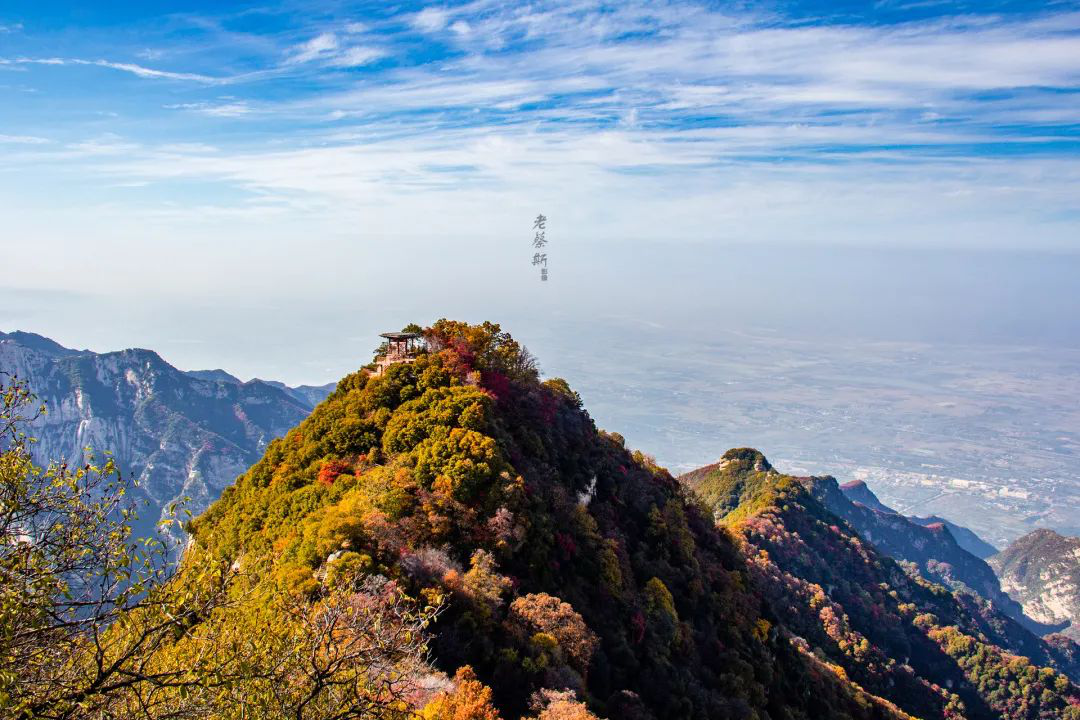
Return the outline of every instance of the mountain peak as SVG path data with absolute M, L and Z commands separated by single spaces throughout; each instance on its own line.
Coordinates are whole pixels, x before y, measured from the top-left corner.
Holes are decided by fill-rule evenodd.
M 528 353 L 496 324 L 471 325 L 442 320 L 424 331 L 427 347 L 408 363 L 390 364 L 379 374 L 360 371 L 341 380 L 332 396 L 278 442 L 190 528 L 197 548 L 227 559 L 268 563 L 276 582 L 317 600 L 343 561 L 389 578 L 414 597 L 450 601 L 433 629 L 432 649 L 440 670 L 451 676 L 466 664 L 492 689 L 504 717 L 519 718 L 534 691 L 573 690 L 599 715 L 648 719 L 769 716 L 899 718 L 907 716 L 826 669 L 809 649 L 792 643 L 777 614 L 746 584 L 748 569 L 733 538 L 718 529 L 669 473 L 641 453 L 628 451 L 614 434 L 600 433 L 565 380 L 541 379 Z M 745 448 L 724 455 L 728 475 L 778 477 L 761 454 Z
M 1053 542 L 1056 543 L 1067 543 L 1071 540 L 1075 541 L 1077 538 L 1070 538 L 1061 534 L 1050 528 L 1038 528 L 1017 539 L 1013 544 L 1018 545 Z
M 0 332 L 0 340 L 9 340 L 22 346 L 50 356 L 61 357 L 83 354 L 89 352 L 85 350 L 81 351 L 68 348 L 47 337 L 34 333 L 16 330 L 9 333 Z
M 751 470 L 755 472 L 771 472 L 773 468 L 763 453 L 753 448 L 742 447 L 730 449 L 724 453 L 720 462 L 726 466 L 731 466 L 733 471 Z
M 876 495 L 863 480 L 854 480 L 843 484 L 840 487 L 844 495 L 854 502 L 859 503 L 873 510 L 884 513 L 891 514 L 896 514 L 896 511 L 882 503 Z
M 187 375 L 199 379 L 214 382 L 224 382 L 234 384 L 242 384 L 243 381 L 223 369 L 198 370 L 185 371 Z
M 937 515 L 931 515 L 926 517 L 914 516 L 907 516 L 908 520 L 919 525 L 928 526 L 934 524 L 941 524 L 945 526 L 956 541 L 963 549 L 978 558 L 985 560 L 998 552 L 997 548 L 985 541 L 969 528 L 959 525 Z

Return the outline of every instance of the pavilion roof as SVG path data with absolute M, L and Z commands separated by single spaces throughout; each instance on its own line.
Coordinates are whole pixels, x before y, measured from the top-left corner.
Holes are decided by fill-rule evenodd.
M 389 340 L 403 340 L 414 339 L 422 337 L 421 333 L 409 332 L 389 332 L 380 334 L 380 336 Z

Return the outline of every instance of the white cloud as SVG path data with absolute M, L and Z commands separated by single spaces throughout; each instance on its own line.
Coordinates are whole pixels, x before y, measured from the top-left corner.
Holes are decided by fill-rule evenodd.
M 203 83 L 218 83 L 219 79 L 196 73 L 172 72 L 153 69 L 130 63 L 113 62 L 104 60 L 89 61 L 76 59 L 69 61 L 74 64 L 91 65 L 128 72 L 144 78 L 157 78 L 193 81 Z
M 324 32 L 309 40 L 290 49 L 287 62 L 291 64 L 305 63 L 314 60 L 324 58 L 334 52 L 339 46 L 338 39 L 334 33 Z
M 146 67 L 131 63 L 117 62 L 105 60 L 92 60 L 76 58 L 62 58 L 58 57 L 44 58 L 35 58 L 21 57 L 14 59 L 0 59 L 0 64 L 59 66 L 94 66 L 112 69 L 130 73 L 145 78 L 165 79 L 191 81 L 208 84 L 222 83 L 227 80 L 195 73 L 164 71 Z
M 431 33 L 439 31 L 446 27 L 449 21 L 450 15 L 449 11 L 442 8 L 432 7 L 428 7 L 414 15 L 410 23 L 414 28 L 423 32 Z
M 108 133 L 98 137 L 70 144 L 61 157 L 96 158 L 104 156 L 118 156 L 131 155 L 139 151 L 146 150 L 143 146 L 125 139 L 113 133 Z
M 699 5 L 628 2 L 601 11 L 588 2 L 523 6 L 477 0 L 452 12 L 435 7 L 402 18 L 424 32 L 448 31 L 457 53 L 425 64 L 385 63 L 359 75 L 332 70 L 371 64 L 399 42 L 416 42 L 397 22 L 356 29 L 364 38 L 348 37 L 349 25 L 314 30 L 307 41 L 273 55 L 285 63 L 271 71 L 318 79 L 306 91 L 281 99 L 214 96 L 194 94 L 168 107 L 222 117 L 252 115 L 278 124 L 269 150 L 255 151 L 246 142 L 230 141 L 214 152 L 171 145 L 126 146 L 117 138 L 63 149 L 118 182 L 165 184 L 179 179 L 229 188 L 221 212 L 248 213 L 256 201 L 282 215 L 368 218 L 372 227 L 415 229 L 420 208 L 446 212 L 467 229 L 487 207 L 516 208 L 548 198 L 582 216 L 582 234 L 627 232 L 666 235 L 665 223 L 687 236 L 704 237 L 714 225 L 712 207 L 753 237 L 780 236 L 803 223 L 851 235 L 840 220 L 846 212 L 862 220 L 861 231 L 879 215 L 904 227 L 901 207 L 928 207 L 941 219 L 941 232 L 982 211 L 1012 229 L 1026 211 L 1030 218 L 1074 217 L 1078 175 L 1061 156 L 1025 156 L 1023 149 L 1053 140 L 1057 125 L 1080 122 L 1074 94 L 1045 91 L 1080 86 L 1080 40 L 1044 17 L 1032 22 L 989 18 L 892 26 L 796 25 L 716 12 Z M 42 162 L 60 165 L 70 158 L 57 148 L 27 146 Z M 997 159 L 978 147 L 1010 143 L 1022 152 Z M 1036 232 L 1063 226 L 1047 219 Z M 1016 123 L 1041 124 L 1019 133 Z M 633 223 L 611 218 L 623 212 Z M 335 123 L 323 134 L 319 123 Z
M 191 103 L 169 104 L 163 106 L 168 109 L 191 110 L 205 115 L 217 117 L 239 117 L 251 114 L 253 111 L 250 105 L 242 101 L 225 101 L 227 102 L 211 103 L 203 102 Z
M 55 57 L 51 58 L 32 59 L 28 58 L 19 58 L 9 61 L 5 60 L 4 62 L 9 62 L 17 64 L 34 64 L 58 66 L 68 64 L 69 61 L 59 58 Z
M 898 26 L 814 25 L 786 26 L 735 17 L 686 5 L 644 6 L 630 3 L 599 13 L 590 5 L 551 5 L 542 13 L 518 7 L 484 8 L 468 18 L 477 47 L 466 61 L 472 70 L 488 72 L 499 77 L 543 74 L 553 77 L 571 74 L 606 77 L 613 86 L 656 89 L 685 84 L 752 83 L 760 87 L 774 86 L 788 101 L 821 104 L 833 102 L 902 105 L 949 92 L 1037 86 L 1074 86 L 1080 79 L 1080 36 L 1049 30 L 1047 20 L 1020 22 L 912 23 Z M 520 53 L 484 53 L 486 47 L 500 48 L 522 34 L 536 46 Z M 629 33 L 640 33 L 638 38 L 623 40 Z
M 354 45 L 343 46 L 337 35 L 331 32 L 323 32 L 313 38 L 289 49 L 286 65 L 296 65 L 317 62 L 325 66 L 347 68 L 365 65 L 386 55 L 386 51 L 374 47 Z M 346 26 L 346 32 L 354 34 L 363 28 L 357 29 L 354 23 Z
M 385 56 L 385 51 L 377 48 L 357 46 L 345 49 L 331 60 L 328 64 L 335 67 L 356 67 L 368 64 Z

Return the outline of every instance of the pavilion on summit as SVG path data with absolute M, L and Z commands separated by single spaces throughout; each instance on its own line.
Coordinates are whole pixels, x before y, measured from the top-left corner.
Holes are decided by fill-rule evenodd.
M 380 335 L 387 343 L 387 351 L 375 360 L 376 367 L 376 375 L 382 375 L 390 365 L 401 363 L 409 363 L 414 362 L 419 352 L 425 348 L 425 343 L 422 334 L 413 332 L 387 332 Z

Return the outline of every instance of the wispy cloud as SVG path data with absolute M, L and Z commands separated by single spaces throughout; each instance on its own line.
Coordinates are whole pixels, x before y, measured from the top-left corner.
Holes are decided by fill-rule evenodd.
M 75 59 L 70 61 L 73 64 L 98 66 L 126 72 L 145 78 L 156 78 L 191 81 L 203 83 L 220 83 L 222 79 L 195 73 L 164 71 L 146 67 L 132 63 L 115 62 L 104 60 L 81 60 Z
M 291 48 L 288 54 L 287 63 L 296 64 L 304 63 L 319 59 L 323 59 L 337 52 L 339 45 L 337 37 L 334 33 L 324 32 L 310 39 Z
M 386 52 L 380 49 L 369 47 L 356 46 L 345 49 L 329 61 L 329 65 L 336 67 L 341 67 L 346 68 L 366 65 L 385 56 Z
M 61 147 L 28 147 L 46 167 L 79 161 L 118 183 L 227 187 L 233 210 L 271 205 L 280 212 L 375 213 L 407 226 L 419 206 L 438 209 L 469 223 L 493 197 L 511 208 L 537 196 L 586 206 L 584 227 L 605 227 L 603 205 L 622 208 L 654 233 L 674 221 L 683 233 L 709 233 L 712 205 L 776 231 L 775 218 L 841 217 L 846 210 L 869 218 L 875 191 L 899 218 L 905 205 L 933 207 L 938 218 L 988 203 L 1004 229 L 1030 205 L 1046 218 L 1075 215 L 1077 134 L 1080 112 L 1080 13 L 942 13 L 926 19 L 892 23 L 799 19 L 688 2 L 650 3 L 634 0 L 612 5 L 583 0 L 530 4 L 475 0 L 386 16 L 300 18 L 280 33 L 245 39 L 245 54 L 231 50 L 235 37 L 209 21 L 204 53 L 185 53 L 149 37 L 168 59 L 169 71 L 123 62 L 59 58 L 8 60 L 43 65 L 98 65 L 146 78 L 186 82 L 179 98 L 168 83 L 145 112 L 186 111 L 205 116 L 201 123 L 169 128 L 167 137 L 107 138 Z M 769 217 L 740 214 L 739 207 L 756 209 Z
M 342 26 L 341 33 L 345 35 L 344 42 L 338 32 L 324 31 L 309 39 L 290 47 L 286 52 L 285 66 L 295 66 L 310 63 L 318 63 L 327 67 L 346 68 L 363 66 L 388 55 L 385 50 L 371 46 L 355 44 L 351 38 L 366 31 L 366 27 L 359 23 L 351 22 Z
M 36 136 L 20 135 L 12 135 L 0 134 L 0 143 L 12 144 L 35 145 L 43 145 L 52 142 L 48 139 Z
M 208 84 L 218 84 L 228 80 L 195 73 L 166 71 L 146 67 L 132 63 L 58 57 L 38 58 L 20 57 L 12 59 L 0 58 L 0 64 L 25 65 L 68 66 L 96 66 L 130 73 L 143 78 L 150 78 L 190 81 Z
M 217 117 L 242 117 L 250 114 L 254 111 L 249 104 L 243 101 L 227 100 L 215 103 L 208 102 L 178 103 L 163 105 L 166 109 L 194 111 L 205 115 Z

